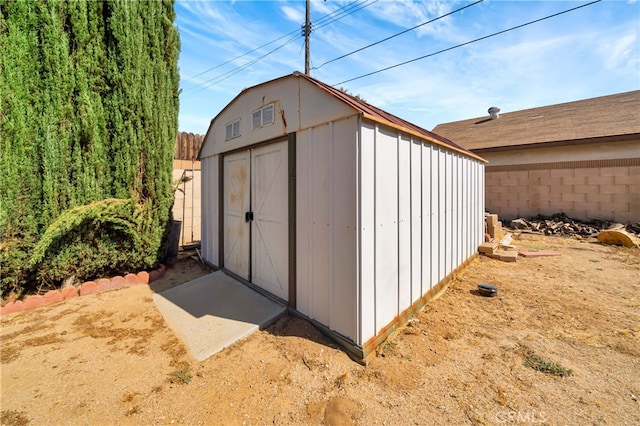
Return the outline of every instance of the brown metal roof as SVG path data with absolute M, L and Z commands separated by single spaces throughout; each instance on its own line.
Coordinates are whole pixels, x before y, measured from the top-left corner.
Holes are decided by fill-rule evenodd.
M 462 145 L 469 150 L 478 150 L 511 147 L 523 147 L 537 144 L 586 142 L 598 140 L 609 140 L 615 137 L 620 139 L 640 137 L 640 90 L 513 112 L 501 113 L 497 119 L 490 119 L 488 115 L 483 117 L 441 124 L 435 127 L 433 131 Z
M 485 160 L 447 138 L 441 136 L 433 132 L 427 130 L 385 111 L 366 102 L 341 90 L 337 89 L 307 75 L 299 72 L 294 72 L 293 75 L 303 78 L 324 90 L 336 98 L 350 106 L 364 115 L 365 117 L 377 122 L 384 124 L 443 146 L 485 162 Z

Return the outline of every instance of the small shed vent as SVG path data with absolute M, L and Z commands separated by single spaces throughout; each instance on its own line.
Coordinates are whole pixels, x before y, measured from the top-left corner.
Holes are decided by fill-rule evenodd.
M 496 107 L 490 107 L 488 110 L 491 119 L 495 119 L 499 118 L 499 116 L 500 108 Z

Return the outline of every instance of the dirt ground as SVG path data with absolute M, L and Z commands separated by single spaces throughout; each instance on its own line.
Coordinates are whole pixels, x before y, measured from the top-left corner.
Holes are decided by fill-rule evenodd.
M 518 248 L 530 250 L 556 249 L 562 256 L 528 259 L 506 263 L 484 257 L 472 263 L 448 290 L 403 328 L 366 367 L 356 363 L 305 321 L 288 316 L 203 362 L 196 362 L 167 327 L 152 300 L 152 294 L 209 272 L 191 259 L 180 261 L 155 283 L 72 299 L 46 307 L 2 317 L 1 329 L 1 423 L 9 425 L 111 425 L 190 424 L 197 425 L 328 424 L 428 425 L 433 424 L 640 424 L 640 250 L 608 246 L 574 239 L 522 234 L 514 243 Z M 499 296 L 486 299 L 475 292 L 478 282 L 496 284 Z M 567 374 L 564 378 L 549 373 Z

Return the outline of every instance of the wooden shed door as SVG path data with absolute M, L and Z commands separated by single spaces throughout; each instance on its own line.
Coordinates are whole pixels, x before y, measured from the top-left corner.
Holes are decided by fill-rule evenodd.
M 251 239 L 251 248 L 252 282 L 284 300 L 288 300 L 288 201 L 287 142 L 280 142 L 261 147 L 252 151 L 252 185 L 251 204 L 253 212 Z
M 225 156 L 224 167 L 224 267 L 234 273 L 288 302 L 288 193 L 287 141 L 267 145 L 252 150 Z
M 224 267 L 232 272 L 245 279 L 249 279 L 249 259 L 250 227 L 245 218 L 245 213 L 250 210 L 250 158 L 249 151 L 224 156 L 224 218 Z

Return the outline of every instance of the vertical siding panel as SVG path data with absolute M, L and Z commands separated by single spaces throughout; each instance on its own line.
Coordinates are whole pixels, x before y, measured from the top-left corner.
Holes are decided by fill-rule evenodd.
M 470 222 L 471 226 L 470 241 L 470 255 L 474 254 L 476 250 L 475 244 L 477 233 L 477 223 L 476 219 L 477 215 L 477 205 L 474 201 L 474 197 L 477 192 L 474 176 L 475 166 L 476 168 L 476 162 L 472 161 L 470 165 L 470 196 L 469 200 L 470 204 Z
M 476 161 L 472 161 L 470 169 L 470 222 L 471 226 L 470 255 L 473 255 L 477 249 L 477 245 L 475 243 L 477 239 L 478 231 L 477 225 L 478 207 L 475 201 L 475 196 L 477 193 L 475 178 Z
M 474 179 L 475 161 L 469 161 L 469 195 L 468 199 L 469 203 L 469 224 L 470 228 L 469 235 L 469 256 L 474 253 L 473 242 L 475 241 L 476 229 L 475 217 L 476 207 L 474 201 L 475 186 Z
M 204 260 L 213 264 L 212 257 L 212 248 L 214 236 L 209 229 L 211 221 L 217 220 L 218 215 L 217 211 L 210 210 L 211 198 L 212 197 L 213 185 L 209 180 L 209 176 L 212 172 L 211 168 L 210 157 L 201 160 L 202 173 L 201 178 L 201 234 L 202 256 Z M 214 237 L 217 240 L 217 236 Z
M 208 262 L 216 266 L 220 265 L 218 249 L 218 241 L 219 237 L 218 230 L 218 215 L 219 217 L 218 204 L 219 191 L 218 184 L 218 156 L 215 156 L 202 159 L 202 188 L 201 193 L 202 201 L 201 205 L 202 237 L 203 258 Z
M 475 215 L 476 237 L 480 234 L 484 242 L 484 211 L 482 201 L 483 196 L 480 189 L 481 182 L 480 178 L 479 173 L 480 168 L 478 163 L 476 163 L 474 169 L 474 174 L 473 178 L 474 186 L 474 195 Z
M 447 215 L 446 204 L 447 176 L 446 159 L 447 155 L 445 150 L 439 148 L 438 163 L 438 191 L 439 203 L 438 201 L 440 216 L 439 214 L 438 239 L 438 252 L 439 270 L 438 281 L 442 280 L 446 275 L 446 231 Z
M 355 136 L 357 121 L 353 118 L 334 123 L 333 156 L 333 164 L 332 168 L 334 177 L 332 209 L 333 221 L 333 251 L 332 249 L 334 275 L 332 279 L 333 287 L 333 294 L 332 303 L 333 309 L 331 323 L 333 329 L 356 341 L 357 289 L 356 268 L 357 264 L 356 255 L 356 140 Z
M 463 185 L 462 172 L 462 158 L 460 154 L 455 154 L 454 159 L 456 163 L 456 179 L 455 188 L 456 192 L 455 209 L 455 227 L 456 231 L 455 238 L 456 243 L 455 262 L 452 269 L 454 269 L 463 262 L 463 258 L 462 251 L 463 253 L 462 214 L 462 189 Z
M 480 166 L 478 171 L 479 183 L 478 187 L 480 195 L 481 195 L 480 200 L 480 207 L 481 213 L 478 219 L 480 221 L 480 225 L 484 223 L 484 215 L 486 198 L 485 191 L 485 177 L 484 164 L 480 164 Z M 481 234 L 482 236 L 480 241 L 484 241 L 484 227 L 485 226 L 481 225 L 482 232 Z M 477 243 L 480 244 L 480 242 Z
M 467 187 L 466 182 L 466 162 L 465 157 L 459 156 L 459 223 L 460 227 L 459 248 L 459 259 L 461 263 L 466 259 L 467 245 L 467 221 L 465 220 L 466 212 L 466 191 Z
M 447 151 L 446 156 L 446 213 L 445 253 L 446 258 L 445 261 L 446 266 L 445 269 L 445 276 L 449 274 L 452 270 L 453 260 L 453 195 L 453 154 Z
M 310 175 L 313 165 L 310 149 L 312 134 L 311 129 L 297 133 L 296 142 L 296 247 L 297 251 L 296 260 L 296 268 L 297 272 L 296 281 L 296 308 L 302 313 L 311 317 L 311 289 L 314 283 L 311 271 L 311 230 L 310 226 L 311 220 L 311 182 Z
M 472 198 L 471 198 L 473 235 L 472 246 L 476 240 L 478 235 L 481 231 L 484 236 L 483 230 L 479 229 L 478 217 L 481 213 L 479 209 L 478 179 L 477 178 L 477 162 L 472 162 L 471 182 Z M 472 247 L 474 250 L 475 252 L 475 247 Z
M 422 147 L 422 238 L 422 270 L 423 268 L 421 293 L 424 294 L 430 290 L 432 284 L 431 279 L 431 270 L 433 266 L 433 260 L 431 257 L 431 243 L 432 233 L 431 222 L 432 218 L 431 203 L 432 178 L 431 163 L 431 159 L 432 149 L 431 145 L 423 144 Z
M 412 302 L 411 281 L 411 250 L 412 246 L 411 235 L 411 153 L 411 141 L 398 136 L 398 147 L 398 249 L 399 247 L 398 255 L 399 269 L 398 273 L 399 289 L 398 312 L 401 312 L 410 307 Z
M 479 173 L 480 167 L 480 163 L 475 162 L 474 165 L 474 169 L 473 184 L 475 213 L 474 217 L 475 233 L 476 239 L 481 239 L 474 245 L 478 245 L 482 242 L 484 242 L 484 210 L 481 198 Z
M 397 161 L 397 136 L 386 133 L 376 127 L 375 168 L 375 220 L 376 224 L 375 247 L 375 283 L 376 305 L 376 332 L 393 320 L 397 314 L 398 298 L 398 239 L 397 208 L 398 202 Z
M 209 216 L 208 233 L 209 231 L 210 244 L 209 246 L 211 263 L 218 266 L 221 263 L 219 249 L 219 203 L 220 199 L 219 182 L 219 156 L 214 156 L 209 159 L 209 174 L 208 179 L 210 191 L 208 191 L 210 196 L 207 204 L 208 206 L 208 211 L 200 217 Z
M 421 296 L 422 268 L 422 184 L 421 180 L 422 170 L 421 142 L 417 141 L 412 141 L 411 146 L 411 275 L 411 300 L 415 301 Z
M 335 311 L 335 275 L 336 273 L 334 260 L 336 248 L 335 239 L 335 232 L 336 228 L 335 223 L 336 217 L 335 213 L 336 179 L 334 167 L 335 157 L 335 135 L 334 122 L 328 123 L 328 156 L 327 160 L 328 176 L 329 181 L 328 186 L 327 202 L 328 224 L 327 233 L 328 241 L 328 280 L 327 284 L 328 290 L 328 304 L 329 318 L 326 324 L 332 329 L 337 330 L 337 326 L 334 315 Z
M 329 126 L 324 125 L 313 129 L 310 149 L 312 162 L 311 183 L 311 260 L 311 271 L 313 278 L 311 305 L 311 310 L 313 317 L 325 325 L 329 325 L 330 315 L 330 292 L 329 283 L 330 259 L 329 254 L 331 249 L 329 236 L 330 232 L 330 175 L 329 171 L 330 153 L 330 139 Z
M 361 138 L 359 147 L 360 157 L 360 214 L 360 304 L 361 308 L 360 329 L 360 345 L 376 334 L 377 328 L 375 320 L 376 315 L 375 308 L 375 185 L 375 130 L 369 124 L 361 123 Z
M 206 261 L 211 263 L 211 256 L 210 247 L 212 243 L 212 236 L 210 233 L 208 228 L 210 221 L 218 216 L 217 212 L 215 212 L 208 210 L 209 206 L 212 188 L 209 182 L 208 177 L 211 172 L 208 158 L 206 158 L 201 160 L 202 173 L 201 176 L 201 242 L 202 258 Z
M 439 187 L 440 183 L 439 166 L 439 160 L 441 152 L 437 147 L 433 146 L 432 148 L 430 168 L 431 178 L 430 194 L 431 202 L 431 235 L 429 243 L 431 247 L 431 271 L 430 280 L 431 286 L 436 285 L 439 281 L 440 268 L 439 253 L 439 242 L 441 231 L 441 220 L 439 198 Z
M 460 173 L 459 162 L 460 156 L 455 152 L 452 157 L 453 165 L 453 201 L 452 206 L 453 222 L 453 240 L 452 249 L 453 253 L 451 270 L 455 269 L 460 262 L 459 250 L 460 248 L 460 223 L 459 219 L 460 203 L 459 199 L 460 191 Z
M 473 161 L 469 160 L 465 160 L 465 169 L 464 180 L 465 190 L 464 207 L 465 215 L 464 220 L 466 232 L 465 233 L 466 250 L 464 254 L 465 259 L 469 258 L 473 253 L 473 250 L 471 246 L 474 239 L 473 235 L 471 209 L 471 169 L 473 166 Z

